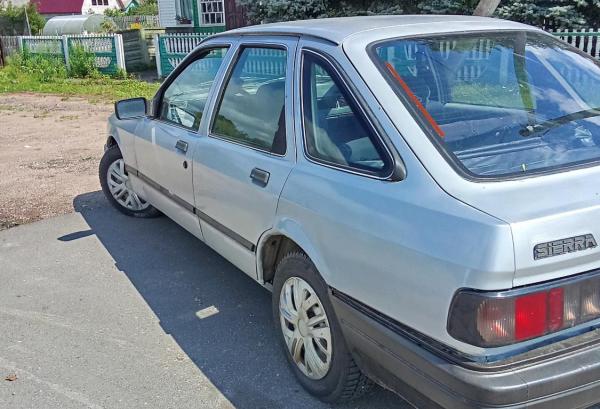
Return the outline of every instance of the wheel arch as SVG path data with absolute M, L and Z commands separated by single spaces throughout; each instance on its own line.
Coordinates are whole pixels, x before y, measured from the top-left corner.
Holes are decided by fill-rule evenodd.
M 113 135 L 109 135 L 107 138 L 105 145 L 106 150 L 107 149 L 115 146 L 119 146 L 119 144 L 117 140 Z
M 299 223 L 291 219 L 285 219 L 279 221 L 273 228 L 262 235 L 257 246 L 257 265 L 258 281 L 264 284 L 272 283 L 277 265 L 284 256 L 291 251 L 302 251 L 309 257 L 324 280 L 328 283 L 329 272 L 322 258 L 314 245 Z

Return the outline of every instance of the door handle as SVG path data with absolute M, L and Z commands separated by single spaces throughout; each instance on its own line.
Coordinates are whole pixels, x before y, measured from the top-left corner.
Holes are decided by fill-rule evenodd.
M 176 143 L 175 148 L 183 153 L 186 153 L 188 149 L 188 144 L 187 142 L 182 140 L 178 140 Z
M 250 177 L 253 181 L 256 184 L 262 187 L 265 187 L 268 183 L 270 177 L 270 173 L 266 171 L 259 168 L 254 168 L 251 172 Z

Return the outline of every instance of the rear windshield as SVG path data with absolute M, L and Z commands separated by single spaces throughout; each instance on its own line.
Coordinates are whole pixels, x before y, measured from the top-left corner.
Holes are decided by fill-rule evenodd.
M 373 55 L 385 76 L 435 142 L 464 170 L 477 177 L 493 177 L 521 175 L 582 164 L 600 159 L 600 66 L 598 62 L 559 40 L 540 32 L 503 32 L 462 34 L 391 40 L 375 44 Z

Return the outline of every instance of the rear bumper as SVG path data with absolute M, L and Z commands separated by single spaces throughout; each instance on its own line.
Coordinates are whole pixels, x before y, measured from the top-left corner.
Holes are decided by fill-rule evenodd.
M 418 408 L 450 408 L 454 409 L 485 408 L 558 408 L 562 409 L 585 408 L 600 402 L 600 349 L 599 334 L 588 334 L 582 337 L 588 342 L 574 348 L 572 340 L 546 348 L 542 354 L 538 354 L 535 359 L 527 359 L 522 362 L 511 360 L 510 365 L 496 364 L 490 366 L 462 363 L 436 353 L 403 335 L 399 331 L 348 301 L 347 297 L 334 293 L 331 298 L 347 342 L 359 366 L 374 380 L 402 396 Z

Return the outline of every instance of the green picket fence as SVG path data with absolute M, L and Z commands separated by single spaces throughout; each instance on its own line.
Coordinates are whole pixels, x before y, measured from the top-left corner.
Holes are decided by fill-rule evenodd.
M 598 29 L 588 28 L 590 29 L 581 29 L 577 30 L 569 29 L 561 29 L 551 30 L 550 32 L 564 41 L 574 46 L 595 58 L 600 58 L 600 33 Z
M 93 53 L 95 57 L 95 64 L 99 71 L 104 74 L 114 74 L 120 70 L 125 70 L 125 65 L 122 35 L 118 34 L 108 34 L 106 35 L 76 35 L 54 36 L 23 36 L 19 37 L 20 49 L 31 54 L 43 54 L 53 56 L 62 60 L 69 66 L 69 51 L 77 46 L 83 47 L 87 51 Z
M 155 36 L 156 56 L 156 60 L 158 76 L 162 78 L 168 76 L 192 50 L 198 46 L 202 40 L 212 34 L 205 33 L 193 34 L 178 33 L 176 34 L 161 34 Z M 250 54 L 249 70 L 256 69 L 256 71 L 262 75 L 268 75 L 274 78 L 281 77 L 285 71 L 286 63 L 277 50 L 263 49 L 257 49 Z
M 195 34 L 181 33 L 174 33 L 172 34 L 159 34 L 155 36 L 156 63 L 158 76 L 162 78 L 168 76 L 195 47 L 203 40 L 213 33 L 199 33 Z

